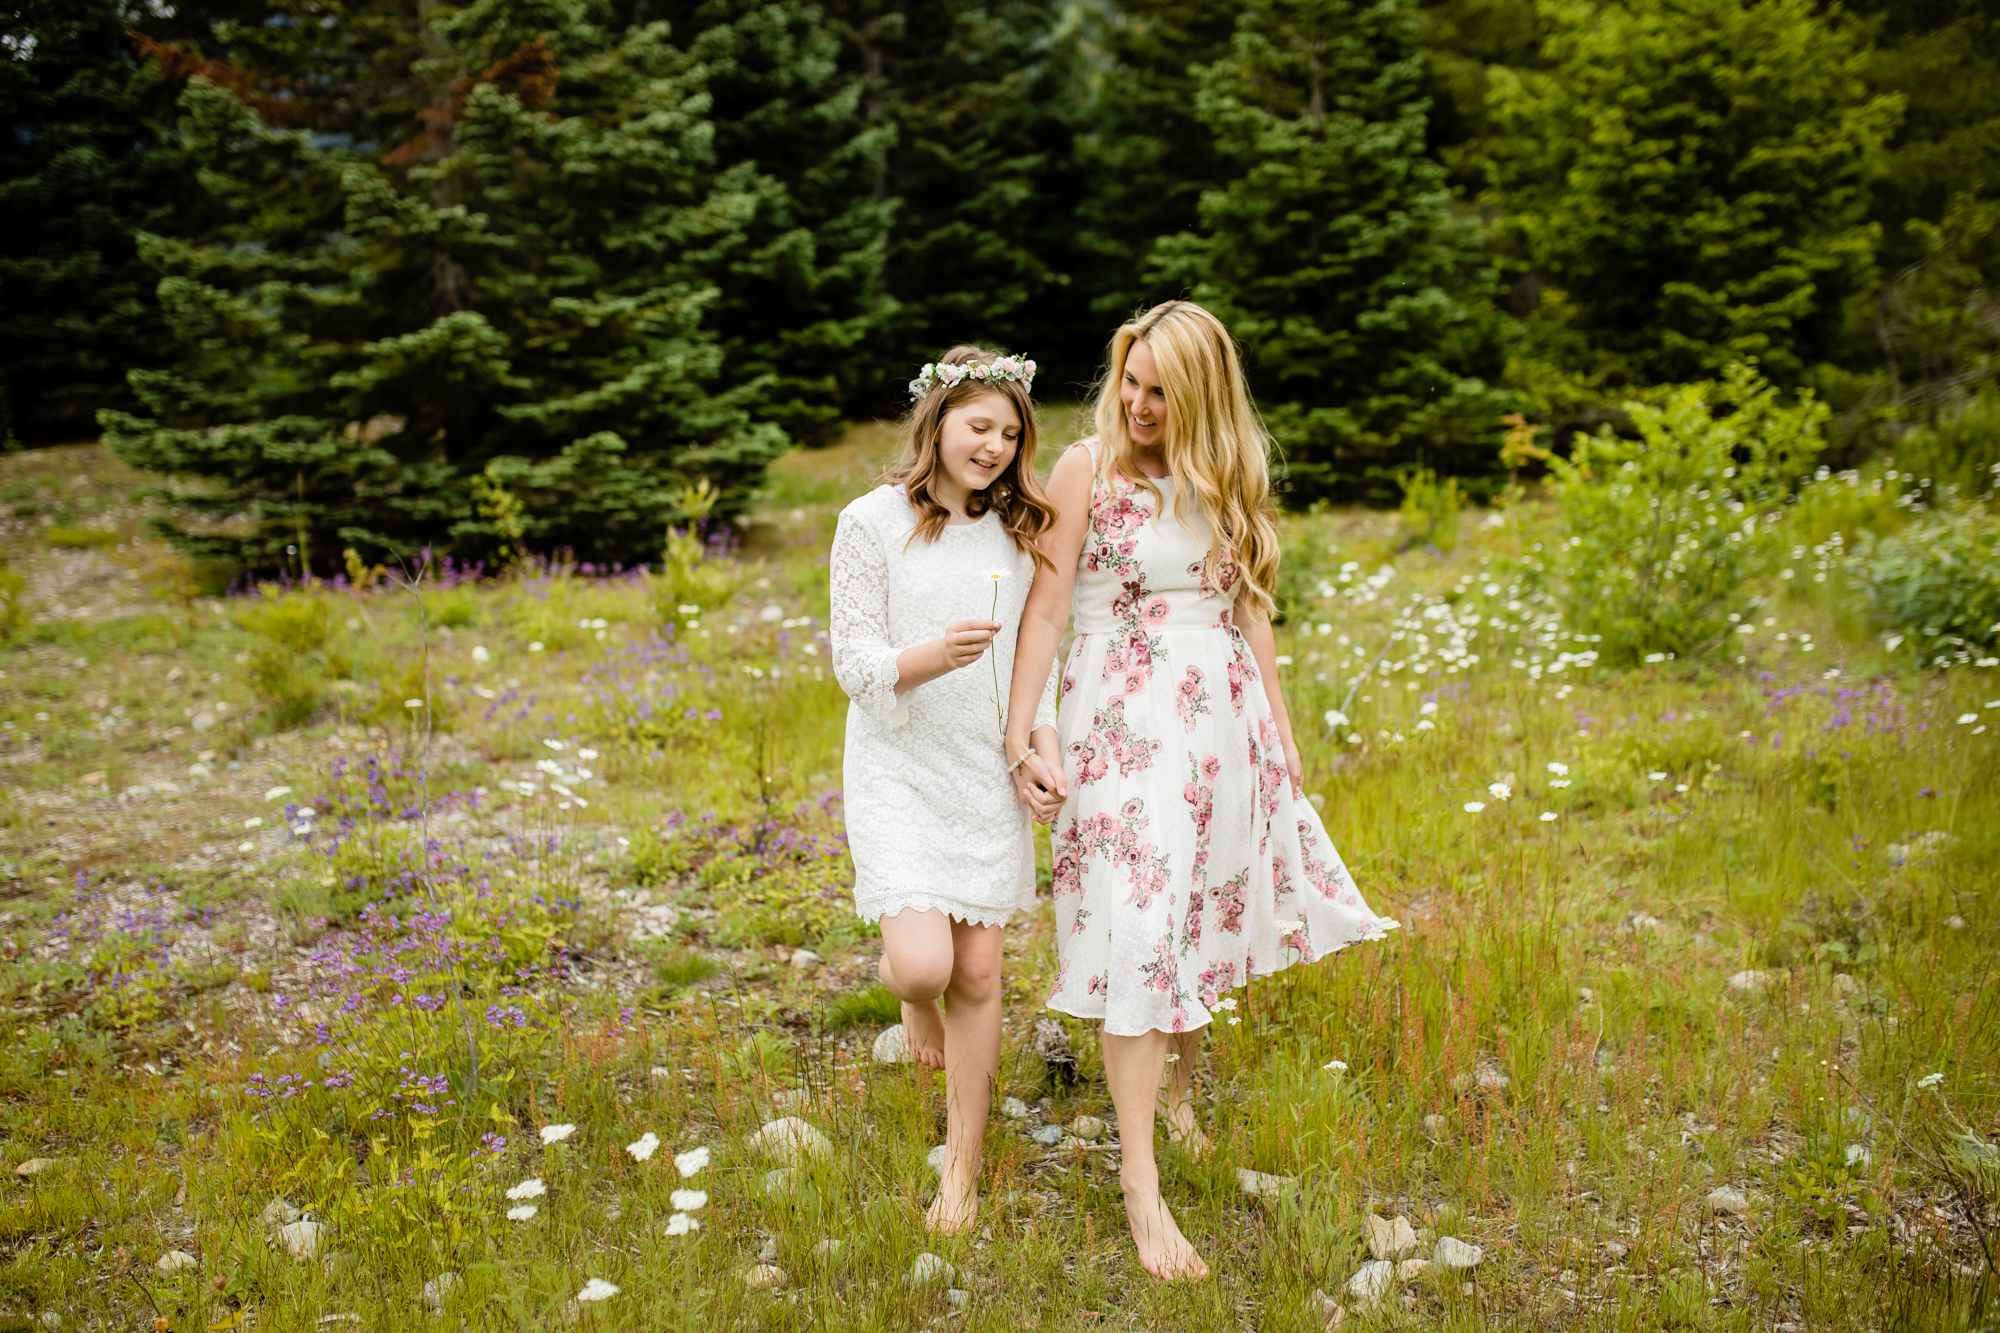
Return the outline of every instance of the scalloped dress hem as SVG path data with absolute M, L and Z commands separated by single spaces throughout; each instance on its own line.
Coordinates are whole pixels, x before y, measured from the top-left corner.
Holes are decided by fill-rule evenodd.
M 865 900 L 857 898 L 856 913 L 866 922 L 879 925 L 881 919 L 909 909 L 941 911 L 950 919 L 971 925 L 1004 927 L 1023 909 L 1016 907 L 973 906 L 940 894 L 918 893 L 873 896 Z

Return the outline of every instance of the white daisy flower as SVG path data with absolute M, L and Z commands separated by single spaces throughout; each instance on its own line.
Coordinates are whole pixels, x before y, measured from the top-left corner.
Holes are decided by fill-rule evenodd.
M 597 1302 L 606 1300 L 620 1293 L 620 1287 L 599 1278 L 590 1278 L 574 1299 L 581 1302 Z
M 639 1162 L 648 1161 L 660 1145 L 660 1140 L 653 1132 L 647 1131 L 640 1139 L 626 1146 L 624 1150 Z
M 676 1155 L 673 1160 L 682 1178 L 691 1177 L 697 1174 L 709 1164 L 710 1150 L 704 1145 Z
M 541 1178 L 529 1178 L 508 1189 L 505 1196 L 511 1200 L 521 1200 L 542 1197 L 546 1192 L 545 1184 Z
M 505 1216 L 511 1221 L 528 1221 L 538 1214 L 538 1206 L 531 1204 L 522 1204 L 508 1209 Z
M 698 1211 L 706 1205 L 709 1196 L 704 1190 L 678 1189 L 671 1192 L 670 1201 L 676 1211 L 687 1212 Z
M 577 1126 L 566 1123 L 544 1126 L 539 1131 L 541 1140 L 544 1145 L 551 1145 L 566 1140 L 574 1134 Z

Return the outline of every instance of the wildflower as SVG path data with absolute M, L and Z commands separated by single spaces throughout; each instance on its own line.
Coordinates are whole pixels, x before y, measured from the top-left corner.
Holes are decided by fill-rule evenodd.
M 1434 722 L 1427 718 L 1419 720 L 1416 724 L 1415 729 L 1419 731 L 1432 730 L 1436 729 Z
M 1976 713 L 1969 712 L 1961 715 L 1957 718 L 1957 723 L 1961 725 L 1968 725 L 1977 722 L 1979 715 Z
M 1921 1089 L 1928 1089 L 1941 1083 L 1944 1078 L 1943 1072 L 1933 1072 L 1918 1080 L 1916 1085 Z
M 528 1221 L 538 1214 L 538 1206 L 531 1204 L 523 1204 L 506 1210 L 506 1217 L 513 1221 Z
M 576 1126 L 571 1123 L 543 1126 L 539 1132 L 541 1140 L 544 1145 L 551 1145 L 566 1140 L 574 1134 Z
M 1348 717 L 1338 709 L 1328 709 L 1323 716 L 1324 724 L 1330 729 L 1346 725 L 1349 721 Z
M 1539 816 L 1541 822 L 1553 822 L 1557 820 L 1558 816 L 1556 812 L 1546 811 Z
M 1237 1000 L 1232 996 L 1227 996 L 1217 1000 L 1212 1007 L 1219 1010 L 1234 1010 L 1237 1006 Z
M 700 1222 L 686 1212 L 676 1212 L 670 1216 L 664 1230 L 666 1235 L 673 1236 L 683 1235 L 700 1228 Z
M 1345 1061 L 1334 1059 L 1322 1066 L 1323 1070 L 1338 1073 L 1347 1071 L 1349 1067 Z
M 254 829 L 260 827 L 263 822 L 262 817 L 251 817 L 244 820 L 243 826 L 247 829 Z
M 691 1177 L 697 1174 L 709 1164 L 710 1152 L 705 1145 L 676 1155 L 673 1160 L 682 1178 Z
M 528 646 L 528 651 L 534 653 L 544 651 L 544 644 L 540 641 L 532 641 Z
M 1651 781 L 1663 781 L 1667 779 L 1668 773 L 1661 771 L 1649 772 L 1648 776 Z
M 596 1302 L 606 1300 L 620 1293 L 620 1287 L 598 1278 L 590 1278 L 575 1299 L 581 1302 Z
M 506 1190 L 506 1197 L 511 1200 L 519 1200 L 540 1197 L 546 1193 L 545 1183 L 539 1178 L 529 1178 Z
M 409 709 L 421 709 L 425 707 L 425 702 L 420 698 L 412 698 L 404 700 L 404 706 Z
M 1510 785 L 1504 782 L 1497 781 L 1490 784 L 1487 789 L 1494 798 L 1503 801 L 1510 799 L 1512 794 Z
M 545 747 L 555 751 L 563 751 L 566 747 L 563 741 L 552 738 L 544 738 L 543 743 Z
M 268 790 L 264 795 L 264 801 L 269 802 L 274 801 L 291 793 L 293 789 L 289 786 L 277 786 Z
M 490 652 L 482 645 L 476 645 L 472 650 L 471 655 L 474 661 L 484 663 L 490 661 Z
M 676 1211 L 687 1212 L 697 1211 L 706 1205 L 709 1195 L 703 1190 L 677 1189 L 671 1193 L 670 1202 Z
M 1570 771 L 1569 767 L 1564 763 L 1557 761 L 1551 761 L 1546 764 L 1547 771 L 1559 777 L 1566 777 Z
M 240 853 L 249 853 L 255 851 L 255 846 L 254 842 L 248 841 L 238 844 L 237 851 Z
M 660 1144 L 658 1136 L 648 1130 L 640 1139 L 626 1146 L 625 1151 L 638 1161 L 643 1162 L 649 1160 Z
M 1485 803 L 1478 801 L 1466 801 L 1463 806 L 1464 812 L 1476 814 L 1483 811 L 1485 807 Z

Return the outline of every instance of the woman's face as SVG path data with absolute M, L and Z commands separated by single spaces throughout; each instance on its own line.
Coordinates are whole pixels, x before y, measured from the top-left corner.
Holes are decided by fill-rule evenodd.
M 1022 425 L 1014 404 L 1006 395 L 996 392 L 981 395 L 950 410 L 943 418 L 939 449 L 944 479 L 964 492 L 956 496 L 961 503 L 967 494 L 985 489 L 1010 466 L 1017 454 Z
M 1145 340 L 1134 340 L 1127 353 L 1121 390 L 1121 397 L 1126 417 L 1126 428 L 1132 441 L 1142 449 L 1157 447 L 1163 443 L 1168 416 L 1168 406 L 1154 356 Z

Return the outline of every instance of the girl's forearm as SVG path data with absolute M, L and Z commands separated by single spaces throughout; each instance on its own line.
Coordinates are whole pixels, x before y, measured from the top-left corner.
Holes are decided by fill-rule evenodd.
M 1027 747 L 1061 634 L 1061 626 L 1052 624 L 1046 616 L 1036 614 L 1031 607 L 1023 616 L 1019 626 L 1012 680 L 1010 685 L 1006 749 L 1009 761 L 1017 760 Z
M 947 659 L 945 640 L 941 638 L 903 650 L 897 657 L 898 678 L 893 690 L 899 695 L 945 675 L 952 669 Z

